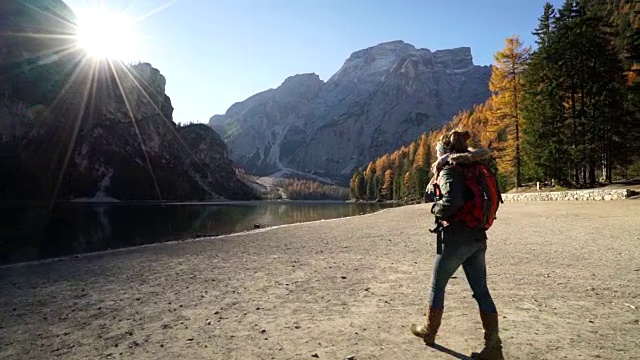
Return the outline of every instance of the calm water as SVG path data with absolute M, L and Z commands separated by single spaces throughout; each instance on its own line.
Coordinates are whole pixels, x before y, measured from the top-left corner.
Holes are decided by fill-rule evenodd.
M 265 227 L 358 215 L 372 212 L 395 205 L 385 204 L 359 204 L 336 202 L 252 202 L 228 204 L 171 204 L 167 205 L 147 204 L 60 204 L 50 211 L 45 207 L 32 207 L 0 206 L 0 265 L 138 245 L 206 236 L 213 236 L 240 232 L 253 229 L 255 224 Z

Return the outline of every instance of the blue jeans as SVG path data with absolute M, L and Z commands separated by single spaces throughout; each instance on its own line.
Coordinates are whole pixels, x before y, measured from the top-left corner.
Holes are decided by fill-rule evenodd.
M 473 295 L 479 306 L 480 312 L 497 313 L 496 308 L 489 291 L 487 284 L 487 278 L 485 256 L 487 247 L 486 238 L 480 237 L 475 238 L 453 229 L 445 229 L 443 236 L 443 249 L 441 255 L 437 255 L 434 262 L 434 266 L 429 304 L 432 308 L 443 309 L 444 307 L 445 288 L 448 282 L 451 277 L 462 264 L 465 275 L 473 293 Z

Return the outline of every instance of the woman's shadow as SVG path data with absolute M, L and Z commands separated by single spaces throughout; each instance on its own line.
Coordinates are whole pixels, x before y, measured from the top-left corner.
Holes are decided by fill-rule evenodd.
M 452 356 L 457 359 L 469 360 L 473 360 L 473 358 L 469 356 L 460 353 L 448 348 L 438 344 L 433 344 L 435 345 L 428 346 L 436 350 Z

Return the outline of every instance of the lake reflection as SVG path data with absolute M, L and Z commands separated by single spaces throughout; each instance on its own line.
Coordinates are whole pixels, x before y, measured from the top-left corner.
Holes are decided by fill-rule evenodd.
M 358 215 L 372 212 L 394 205 L 333 202 L 292 202 L 255 202 L 224 204 L 169 204 L 165 205 L 147 204 L 59 204 L 51 211 L 44 207 L 28 207 L 0 206 L 0 264 L 28 261 L 110 249 L 205 236 L 214 236 L 252 230 L 255 224 L 265 227 Z

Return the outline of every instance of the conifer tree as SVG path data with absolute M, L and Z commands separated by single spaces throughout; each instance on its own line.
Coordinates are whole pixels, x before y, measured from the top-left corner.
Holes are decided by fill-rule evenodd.
M 375 193 L 375 186 L 374 182 L 375 172 L 375 165 L 372 160 L 368 165 L 365 171 L 365 199 L 370 200 L 374 199 Z
M 350 182 L 350 194 L 352 199 L 359 199 L 357 200 L 363 199 L 364 193 L 364 176 L 360 167 L 354 173 Z
M 533 33 L 537 37 L 536 44 L 543 47 L 548 45 L 549 39 L 553 30 L 553 26 L 552 21 L 555 17 L 556 11 L 552 4 L 547 2 L 544 7 L 543 15 L 539 19 L 539 25 Z
M 429 179 L 430 153 L 431 153 L 430 149 L 428 136 L 424 132 L 419 139 L 412 169 L 414 174 L 413 179 L 414 183 L 412 185 L 411 194 L 416 197 L 419 197 L 425 189 Z
M 521 115 L 522 77 L 531 51 L 530 47 L 524 47 L 518 36 L 515 35 L 505 40 L 505 48 L 494 55 L 494 62 L 489 86 L 492 93 L 491 101 L 493 106 L 490 123 L 490 129 L 501 142 L 498 155 L 499 165 L 503 172 L 513 174 L 516 187 L 520 187 L 522 182 L 521 171 L 522 166 L 520 121 Z
M 387 169 L 384 174 L 384 178 L 383 183 L 381 190 L 381 196 L 385 199 L 389 200 L 393 198 L 393 170 L 389 169 Z
M 413 173 L 410 169 L 409 171 L 407 171 L 404 177 L 403 186 L 404 184 L 404 190 L 403 197 L 411 196 L 411 186 L 413 183 Z
M 357 186 L 356 185 L 357 177 L 357 173 L 354 173 L 350 181 L 350 189 L 349 187 L 350 194 L 350 198 L 353 199 L 358 199 L 356 193 Z
M 547 41 L 537 49 L 525 73 L 524 79 L 526 91 L 523 101 L 523 118 L 525 126 L 527 155 L 536 165 L 542 174 L 558 179 L 569 179 L 575 184 L 595 184 L 597 163 L 602 163 L 604 177 L 611 182 L 612 165 L 620 163 L 628 152 L 630 118 L 625 110 L 624 70 L 621 63 L 619 54 L 603 25 L 606 23 L 601 14 L 594 10 L 590 10 L 584 2 L 567 1 L 552 20 L 553 28 Z
M 357 173 L 356 171 L 357 176 L 356 187 L 356 198 L 359 199 L 363 199 L 365 195 L 365 182 L 364 175 L 361 168 L 358 168 Z

